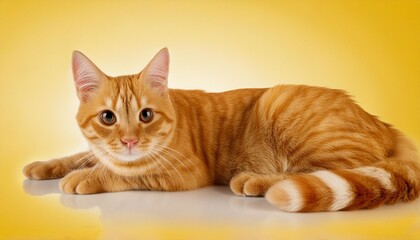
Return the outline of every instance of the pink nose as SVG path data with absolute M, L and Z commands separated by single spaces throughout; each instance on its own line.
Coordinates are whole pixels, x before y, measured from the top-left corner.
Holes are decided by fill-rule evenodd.
M 122 138 L 121 141 L 126 144 L 129 149 L 130 149 L 138 142 L 138 138 L 134 137 L 128 137 L 126 138 Z

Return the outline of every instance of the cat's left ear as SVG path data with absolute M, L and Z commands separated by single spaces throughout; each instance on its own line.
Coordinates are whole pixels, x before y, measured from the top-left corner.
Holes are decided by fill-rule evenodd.
M 166 95 L 168 91 L 168 86 L 169 62 L 170 62 L 168 48 L 163 48 L 158 52 L 141 73 L 140 79 L 152 89 L 162 96 Z

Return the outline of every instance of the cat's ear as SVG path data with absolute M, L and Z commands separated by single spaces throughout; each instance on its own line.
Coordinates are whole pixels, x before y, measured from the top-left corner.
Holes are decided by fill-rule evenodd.
M 140 77 L 142 81 L 159 94 L 163 96 L 167 94 L 168 90 L 168 86 L 169 62 L 170 62 L 169 57 L 169 53 L 167 48 L 163 48 L 158 52 L 145 68 L 142 72 L 141 77 Z
M 78 96 L 81 102 L 87 102 L 91 97 L 99 88 L 101 82 L 106 76 L 93 62 L 80 52 L 74 51 L 72 55 L 72 66 L 73 76 Z

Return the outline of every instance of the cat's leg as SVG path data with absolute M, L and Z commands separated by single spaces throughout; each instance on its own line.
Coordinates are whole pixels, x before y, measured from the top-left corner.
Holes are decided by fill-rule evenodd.
M 81 169 L 74 171 L 70 173 L 61 180 L 59 184 L 60 190 L 65 193 L 90 194 L 104 192 L 108 192 L 130 190 L 131 188 L 128 183 L 124 184 L 123 177 L 119 176 L 117 177 L 102 164 L 100 163 L 95 166 L 91 168 L 85 169 Z
M 41 180 L 50 179 L 62 178 L 69 173 L 74 170 L 82 168 L 86 168 L 94 166 L 97 162 L 97 160 L 91 152 L 87 151 L 70 156 L 59 159 L 55 159 L 47 161 L 39 161 L 31 163 L 25 166 L 23 170 L 24 175 L 28 178 L 31 179 Z
M 248 196 L 264 196 L 267 190 L 273 185 L 279 181 L 285 179 L 285 175 L 265 174 L 259 174 L 251 172 L 240 172 L 231 179 L 230 183 L 230 187 L 233 192 L 237 195 Z
M 194 181 L 202 176 L 197 172 L 193 172 L 190 174 L 179 174 L 175 171 L 168 170 L 163 173 L 156 173 L 148 175 L 134 176 L 126 176 L 117 174 L 101 163 L 98 163 L 97 165 L 91 168 L 82 169 L 71 172 L 61 180 L 59 185 L 61 190 L 66 193 L 79 194 L 89 194 L 105 192 L 115 192 L 133 190 L 146 190 L 169 191 L 180 191 L 194 189 L 212 184 L 208 181 Z
M 285 178 L 287 174 L 279 170 L 284 168 L 283 165 L 287 159 L 278 155 L 273 149 L 271 145 L 267 143 L 266 136 L 269 133 L 255 131 L 251 124 L 247 129 L 245 135 L 249 137 L 243 142 L 243 152 L 236 157 L 236 162 L 235 171 L 229 182 L 230 188 L 236 195 L 247 196 L 264 196 L 267 191 L 271 186 Z

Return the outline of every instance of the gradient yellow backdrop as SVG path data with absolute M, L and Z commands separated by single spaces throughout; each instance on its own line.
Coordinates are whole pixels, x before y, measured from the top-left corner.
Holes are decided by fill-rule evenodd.
M 23 192 L 21 168 L 27 162 L 71 154 L 87 147 L 74 120 L 78 104 L 71 77 L 70 64 L 71 52 L 76 49 L 86 53 L 106 74 L 115 75 L 139 72 L 155 53 L 164 46 L 169 47 L 171 57 L 170 88 L 194 88 L 217 91 L 249 87 L 266 87 L 282 83 L 305 84 L 347 89 L 365 109 L 402 130 L 420 145 L 420 1 L 186 1 L 22 1 L 0 0 L 0 153 L 0 237 L 63 236 L 78 238 L 100 237 L 102 230 L 98 210 L 75 211 L 62 207 L 55 196 L 40 199 L 28 196 Z M 380 236 L 379 224 L 371 230 L 373 236 Z

